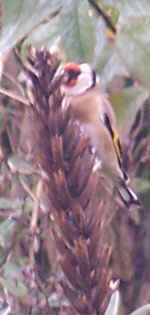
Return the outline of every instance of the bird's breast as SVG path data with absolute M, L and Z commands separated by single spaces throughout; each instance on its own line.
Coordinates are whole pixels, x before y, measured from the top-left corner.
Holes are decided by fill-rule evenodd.
M 71 106 L 74 117 L 80 121 L 82 123 L 89 123 L 96 119 L 97 121 L 99 110 L 100 102 L 100 98 L 95 96 L 94 98 L 92 93 L 92 95 L 91 95 L 87 93 L 85 95 L 81 95 L 75 96 L 69 98 L 69 102 Z

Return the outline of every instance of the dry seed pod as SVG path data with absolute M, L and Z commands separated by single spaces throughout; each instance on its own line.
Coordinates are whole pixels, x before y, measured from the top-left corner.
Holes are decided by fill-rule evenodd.
M 97 195 L 96 189 L 98 178 L 97 173 L 93 173 L 94 157 L 90 151 L 89 141 L 84 133 L 80 130 L 80 126 L 72 118 L 70 107 L 66 109 L 62 108 L 62 97 L 58 89 L 54 91 L 51 87 L 53 77 L 59 64 L 57 58 L 46 51 L 41 51 L 31 50 L 29 58 L 29 62 L 32 68 L 26 70 L 31 81 L 30 93 L 29 93 L 32 106 L 32 112 L 34 136 L 31 136 L 34 147 L 34 159 L 36 163 L 44 173 L 43 182 L 44 190 L 48 200 L 47 207 L 53 221 L 52 229 L 55 242 L 59 255 L 59 261 L 65 276 L 61 282 L 64 292 L 70 303 L 66 310 L 62 309 L 62 313 L 69 314 L 104 314 L 112 292 L 109 286 L 110 277 L 109 264 L 111 253 L 110 248 L 105 244 L 103 235 L 105 229 L 104 208 L 104 204 Z M 33 67 L 37 71 L 31 71 Z

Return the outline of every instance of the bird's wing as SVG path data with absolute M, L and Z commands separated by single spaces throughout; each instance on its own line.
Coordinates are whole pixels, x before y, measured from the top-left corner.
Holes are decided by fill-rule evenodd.
M 105 113 L 103 113 L 100 118 L 103 122 L 109 132 L 110 135 L 112 139 L 116 154 L 117 155 L 118 163 L 124 175 L 124 178 L 127 182 L 128 178 L 128 177 L 124 170 L 123 165 L 123 161 L 122 163 L 123 157 L 123 153 L 121 145 L 118 134 L 114 128 L 112 126 L 110 122 L 110 120 L 107 114 Z
M 110 120 L 107 114 L 105 113 L 101 114 L 103 115 L 102 119 L 104 124 L 108 130 L 110 134 L 113 141 L 113 142 L 115 149 L 117 155 L 120 160 L 122 157 L 122 150 L 118 134 L 114 128 L 112 126 L 110 122 Z

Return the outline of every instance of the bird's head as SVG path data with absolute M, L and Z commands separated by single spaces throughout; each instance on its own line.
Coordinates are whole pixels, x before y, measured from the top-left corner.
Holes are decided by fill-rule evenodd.
M 75 62 L 70 62 L 65 64 L 62 70 L 62 79 L 61 86 L 62 92 L 68 96 L 72 96 L 79 95 L 84 93 L 91 88 L 95 86 L 96 82 L 96 74 L 95 70 L 93 70 L 89 64 L 83 63 L 80 64 Z

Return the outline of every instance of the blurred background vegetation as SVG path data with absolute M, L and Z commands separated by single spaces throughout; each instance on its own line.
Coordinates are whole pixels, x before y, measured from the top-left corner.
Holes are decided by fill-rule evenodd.
M 44 48 L 56 54 L 62 62 L 69 60 L 82 61 L 90 63 L 100 75 L 103 88 L 108 94 L 115 110 L 124 151 L 124 165 L 130 175 L 134 188 L 138 193 L 142 202 L 141 210 L 136 209 L 130 212 L 118 207 L 111 223 L 109 234 L 113 251 L 111 266 L 113 279 L 120 279 L 120 292 L 113 295 L 106 315 L 129 314 L 144 305 L 150 303 L 150 226 L 149 206 L 150 202 L 150 103 L 149 95 L 150 83 L 150 0 L 97 0 L 98 4 L 112 22 L 117 31 L 113 32 L 108 26 L 104 18 L 96 12 L 90 1 L 80 0 L 2 0 L 0 10 L 1 39 L 0 44 L 0 74 L 1 78 L 0 93 L 0 315 L 29 314 L 35 315 L 46 314 L 59 314 L 60 308 L 68 303 L 59 282 L 63 276 L 58 264 L 56 249 L 53 240 L 51 229 L 47 222 L 46 201 L 42 201 L 40 206 L 43 210 L 42 215 L 37 214 L 36 209 L 37 196 L 42 199 L 39 176 L 33 162 L 35 151 L 33 144 L 29 139 L 36 133 L 28 104 L 29 87 L 26 83 L 25 69 L 29 47 L 33 46 L 39 49 Z M 146 306 L 140 310 L 136 311 L 135 315 L 143 315 L 150 314 L 150 305 Z

